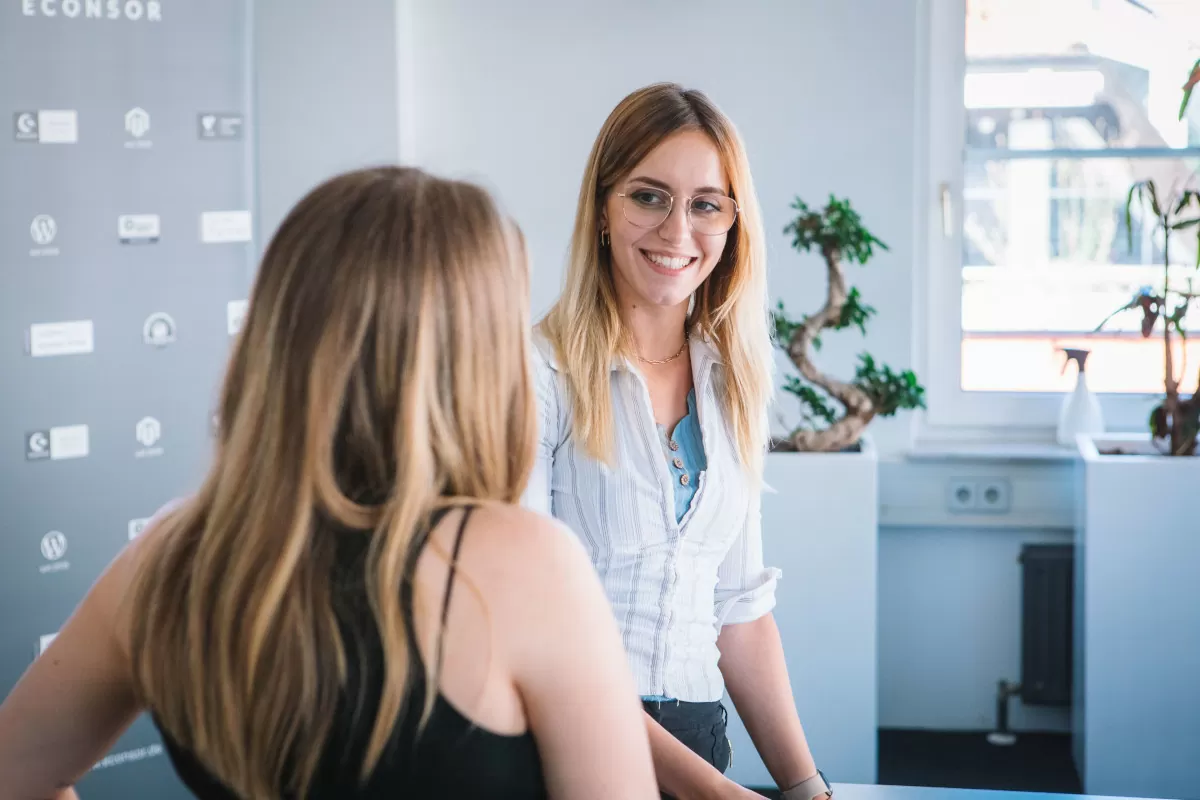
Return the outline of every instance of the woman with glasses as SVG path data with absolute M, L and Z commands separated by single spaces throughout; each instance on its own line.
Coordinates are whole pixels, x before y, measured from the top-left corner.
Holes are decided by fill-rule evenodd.
M 779 570 L 763 566 L 759 491 L 768 435 L 767 411 L 773 392 L 765 274 L 765 244 L 745 152 L 733 124 L 701 93 L 668 83 L 636 90 L 613 110 L 594 143 L 581 186 L 564 293 L 537 328 L 537 380 L 542 413 L 540 452 L 524 501 L 563 520 L 583 542 L 607 592 L 643 701 L 658 780 L 666 797 L 757 797 L 722 776 L 732 757 L 721 698 L 726 687 L 769 770 L 788 798 L 828 797 L 828 786 L 814 764 L 794 704 L 778 630 L 771 615 Z

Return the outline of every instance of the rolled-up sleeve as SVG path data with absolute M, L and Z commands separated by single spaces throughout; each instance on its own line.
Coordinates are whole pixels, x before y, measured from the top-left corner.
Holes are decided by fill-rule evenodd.
M 715 616 L 718 630 L 724 625 L 751 622 L 770 612 L 776 604 L 776 585 L 783 572 L 776 567 L 764 567 L 762 549 L 761 492 L 755 490 L 748 504 L 748 509 L 742 529 L 718 569 L 715 597 Z
M 539 348 L 533 347 L 534 377 L 538 415 L 538 440 L 534 465 L 521 500 L 521 506 L 549 515 L 553 513 L 551 489 L 551 476 L 555 452 L 559 444 L 561 425 L 557 392 L 557 378 L 553 368 Z

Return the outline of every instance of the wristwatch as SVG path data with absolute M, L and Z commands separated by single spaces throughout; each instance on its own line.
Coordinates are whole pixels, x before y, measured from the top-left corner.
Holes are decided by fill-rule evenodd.
M 834 791 L 819 769 L 814 776 L 782 792 L 783 800 L 814 800 L 818 798 L 828 799 L 832 797 Z

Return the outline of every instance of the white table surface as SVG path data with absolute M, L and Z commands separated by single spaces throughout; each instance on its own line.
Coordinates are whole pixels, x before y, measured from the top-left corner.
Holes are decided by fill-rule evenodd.
M 875 785 L 835 783 L 833 800 L 1081 800 L 1088 797 L 1098 800 L 1103 796 L 1007 791 Z M 1119 800 L 1131 800 L 1126 797 Z M 1160 800 L 1174 800 L 1164 798 Z

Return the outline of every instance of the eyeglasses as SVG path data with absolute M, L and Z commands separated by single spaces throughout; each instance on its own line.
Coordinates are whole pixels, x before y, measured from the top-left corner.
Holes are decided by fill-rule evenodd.
M 669 192 L 659 188 L 638 185 L 630 187 L 616 196 L 622 198 L 622 212 L 627 221 L 640 228 L 657 228 L 670 217 L 675 197 Z M 702 235 L 714 236 L 724 234 L 732 228 L 740 209 L 733 198 L 719 194 L 702 194 L 689 198 L 681 198 L 688 202 L 687 217 L 692 230 Z

